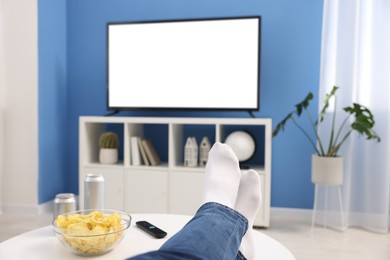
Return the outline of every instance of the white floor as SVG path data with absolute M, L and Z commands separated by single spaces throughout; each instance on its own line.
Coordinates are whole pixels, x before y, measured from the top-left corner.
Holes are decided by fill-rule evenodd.
M 285 218 L 275 220 L 271 219 L 271 228 L 260 231 L 270 236 L 285 245 L 294 255 L 299 260 L 390 260 L 390 233 L 386 234 L 380 234 L 356 228 L 350 228 L 344 232 L 336 231 L 317 226 L 312 231 L 310 227 L 310 220 L 302 220 Z
M 310 232 L 310 220 L 301 220 L 294 218 L 282 217 L 284 218 L 271 219 L 271 227 L 267 229 L 261 229 L 256 232 L 262 232 L 272 237 L 284 245 L 295 255 L 298 260 L 336 260 L 340 259 L 345 260 L 390 260 L 390 234 L 378 234 L 360 229 L 351 228 L 344 232 L 333 231 L 329 229 L 325 230 L 319 227 L 314 228 L 314 232 Z M 48 215 L 4 214 L 0 214 L 0 242 L 27 231 L 50 224 L 52 216 Z M 257 250 L 261 250 L 261 245 L 257 245 Z

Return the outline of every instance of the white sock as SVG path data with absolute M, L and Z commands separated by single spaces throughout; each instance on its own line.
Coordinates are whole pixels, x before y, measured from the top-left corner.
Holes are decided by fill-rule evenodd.
M 241 173 L 238 160 L 231 148 L 225 144 L 217 143 L 211 148 L 205 170 L 205 187 L 203 197 L 203 202 L 217 202 L 233 209 L 236 201 L 241 175 Z
M 244 215 L 248 220 L 248 229 L 241 242 L 240 249 L 241 253 L 248 259 L 255 259 L 255 252 L 256 254 L 255 246 L 253 238 L 253 223 L 256 216 L 258 210 L 261 204 L 261 182 L 260 177 L 255 170 L 252 170 L 242 172 L 240 184 L 235 206 L 234 209 Z

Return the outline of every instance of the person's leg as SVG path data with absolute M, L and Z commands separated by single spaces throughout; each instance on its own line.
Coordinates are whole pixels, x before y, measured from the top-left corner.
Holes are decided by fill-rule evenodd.
M 132 259 L 227 259 L 245 259 L 238 250 L 242 239 L 248 227 L 248 219 L 232 208 L 236 205 L 236 198 L 240 184 L 241 172 L 238 165 L 238 161 L 232 150 L 227 145 L 216 143 L 210 151 L 209 158 L 206 168 L 206 179 L 204 197 L 205 204 L 201 207 L 193 219 L 180 231 L 168 240 L 159 250 L 138 256 Z M 244 200 L 248 195 L 242 195 Z
M 247 229 L 247 222 L 246 218 L 236 211 L 221 204 L 210 202 L 201 206 L 194 218 L 182 229 L 172 237 L 157 251 L 150 252 L 136 256 L 131 260 L 146 260 L 150 259 L 157 260 L 201 259 L 207 260 L 211 259 L 215 260 L 224 259 L 228 260 L 241 259 L 245 259 L 238 250 L 241 240 Z
M 200 209 L 192 220 L 173 238 L 168 241 L 161 247 L 160 251 L 174 250 L 174 251 L 194 253 L 201 259 L 234 259 L 237 255 L 242 236 L 245 234 L 247 227 L 247 220 L 239 213 L 233 210 L 235 204 L 241 177 L 241 173 L 238 160 L 230 147 L 227 144 L 215 143 L 209 153 L 209 158 L 205 170 L 205 185 L 203 199 L 204 204 Z
M 235 209 L 246 217 L 248 221 L 248 229 L 245 235 L 242 240 L 241 245 L 239 249 L 244 256 L 248 259 L 256 259 L 256 254 L 255 250 L 256 248 L 253 241 L 253 223 L 261 203 L 261 188 L 260 190 L 261 182 L 260 177 L 257 172 L 253 170 L 248 170 L 250 171 L 242 172 L 237 199 L 236 200 Z
M 231 260 L 236 258 L 242 238 L 246 232 L 248 223 L 246 218 L 236 211 L 219 203 L 210 202 L 202 205 L 193 219 L 180 231 L 166 242 L 159 250 L 163 252 L 175 252 L 187 257 L 183 259 L 227 259 Z

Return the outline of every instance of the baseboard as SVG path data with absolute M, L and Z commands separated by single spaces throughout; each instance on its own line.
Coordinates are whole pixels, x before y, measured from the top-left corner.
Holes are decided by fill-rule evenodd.
M 50 201 L 40 204 L 38 209 L 38 213 L 41 214 L 53 214 L 54 206 L 53 200 L 50 200 Z
M 9 204 L 3 203 L 2 206 L 2 213 L 7 214 L 37 214 L 38 212 L 38 205 L 29 205 L 13 204 Z
M 271 208 L 270 212 L 271 216 L 271 220 L 274 219 L 281 219 L 286 218 L 287 215 L 289 219 L 301 219 L 299 220 L 305 219 L 310 220 L 312 216 L 312 209 L 306 209 L 292 208 L 272 207 Z
M 23 205 L 7 204 L 3 204 L 0 210 L 0 215 L 2 211 L 4 213 L 29 214 L 52 214 L 53 210 L 53 200 L 37 205 Z M 289 219 L 306 219 L 310 220 L 312 216 L 312 210 L 310 209 L 286 208 L 278 207 L 271 207 L 270 213 L 271 215 L 271 219 L 276 218 L 286 218 L 287 215 Z
M 7 214 L 52 214 L 53 210 L 53 201 L 49 201 L 38 205 L 34 205 L 8 204 L 3 203 L 1 207 L 1 209 L 0 213 Z
M 53 210 L 53 200 L 37 205 L 23 205 L 7 204 L 3 204 L 0 210 L 0 215 L 1 212 L 11 214 L 9 213 L 22 214 L 52 214 Z M 310 220 L 311 218 L 312 210 L 310 209 L 286 208 L 278 207 L 271 207 L 270 213 L 271 215 L 271 219 L 276 218 L 286 218 L 287 215 L 289 219 L 306 219 Z

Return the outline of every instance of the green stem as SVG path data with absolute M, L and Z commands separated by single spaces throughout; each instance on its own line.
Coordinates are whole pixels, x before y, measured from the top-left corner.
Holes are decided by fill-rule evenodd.
M 342 145 L 348 138 L 352 131 L 353 130 L 349 130 L 345 135 L 341 141 L 341 142 L 336 145 L 335 145 L 334 149 L 330 154 L 329 152 L 329 156 L 336 156 L 339 149 Z
M 336 137 L 332 145 L 333 146 L 335 146 L 335 143 L 336 145 L 341 134 L 342 130 L 347 122 L 348 122 L 348 120 L 350 116 L 349 114 L 344 120 L 340 126 L 337 133 Z M 349 137 L 349 134 L 348 135 Z
M 317 147 L 316 150 L 319 155 L 324 154 L 324 151 L 322 143 L 320 138 L 319 137 L 317 128 L 315 123 L 311 115 L 307 109 L 305 109 L 306 113 L 307 113 L 311 124 L 313 129 L 316 136 L 316 138 L 318 142 L 318 144 L 320 148 L 321 153 L 318 153 Z
M 331 152 L 333 145 L 334 143 L 335 145 L 333 138 L 334 140 L 334 131 L 336 115 L 337 100 L 335 95 L 334 98 L 334 102 L 335 102 L 333 115 L 332 116 L 332 121 L 331 132 L 328 148 L 327 154 L 329 154 Z
M 306 136 L 310 143 L 313 147 L 318 155 L 321 155 L 320 151 L 317 149 L 316 145 L 305 130 L 297 123 L 294 117 L 291 117 L 291 118 L 293 122 L 304 135 Z

